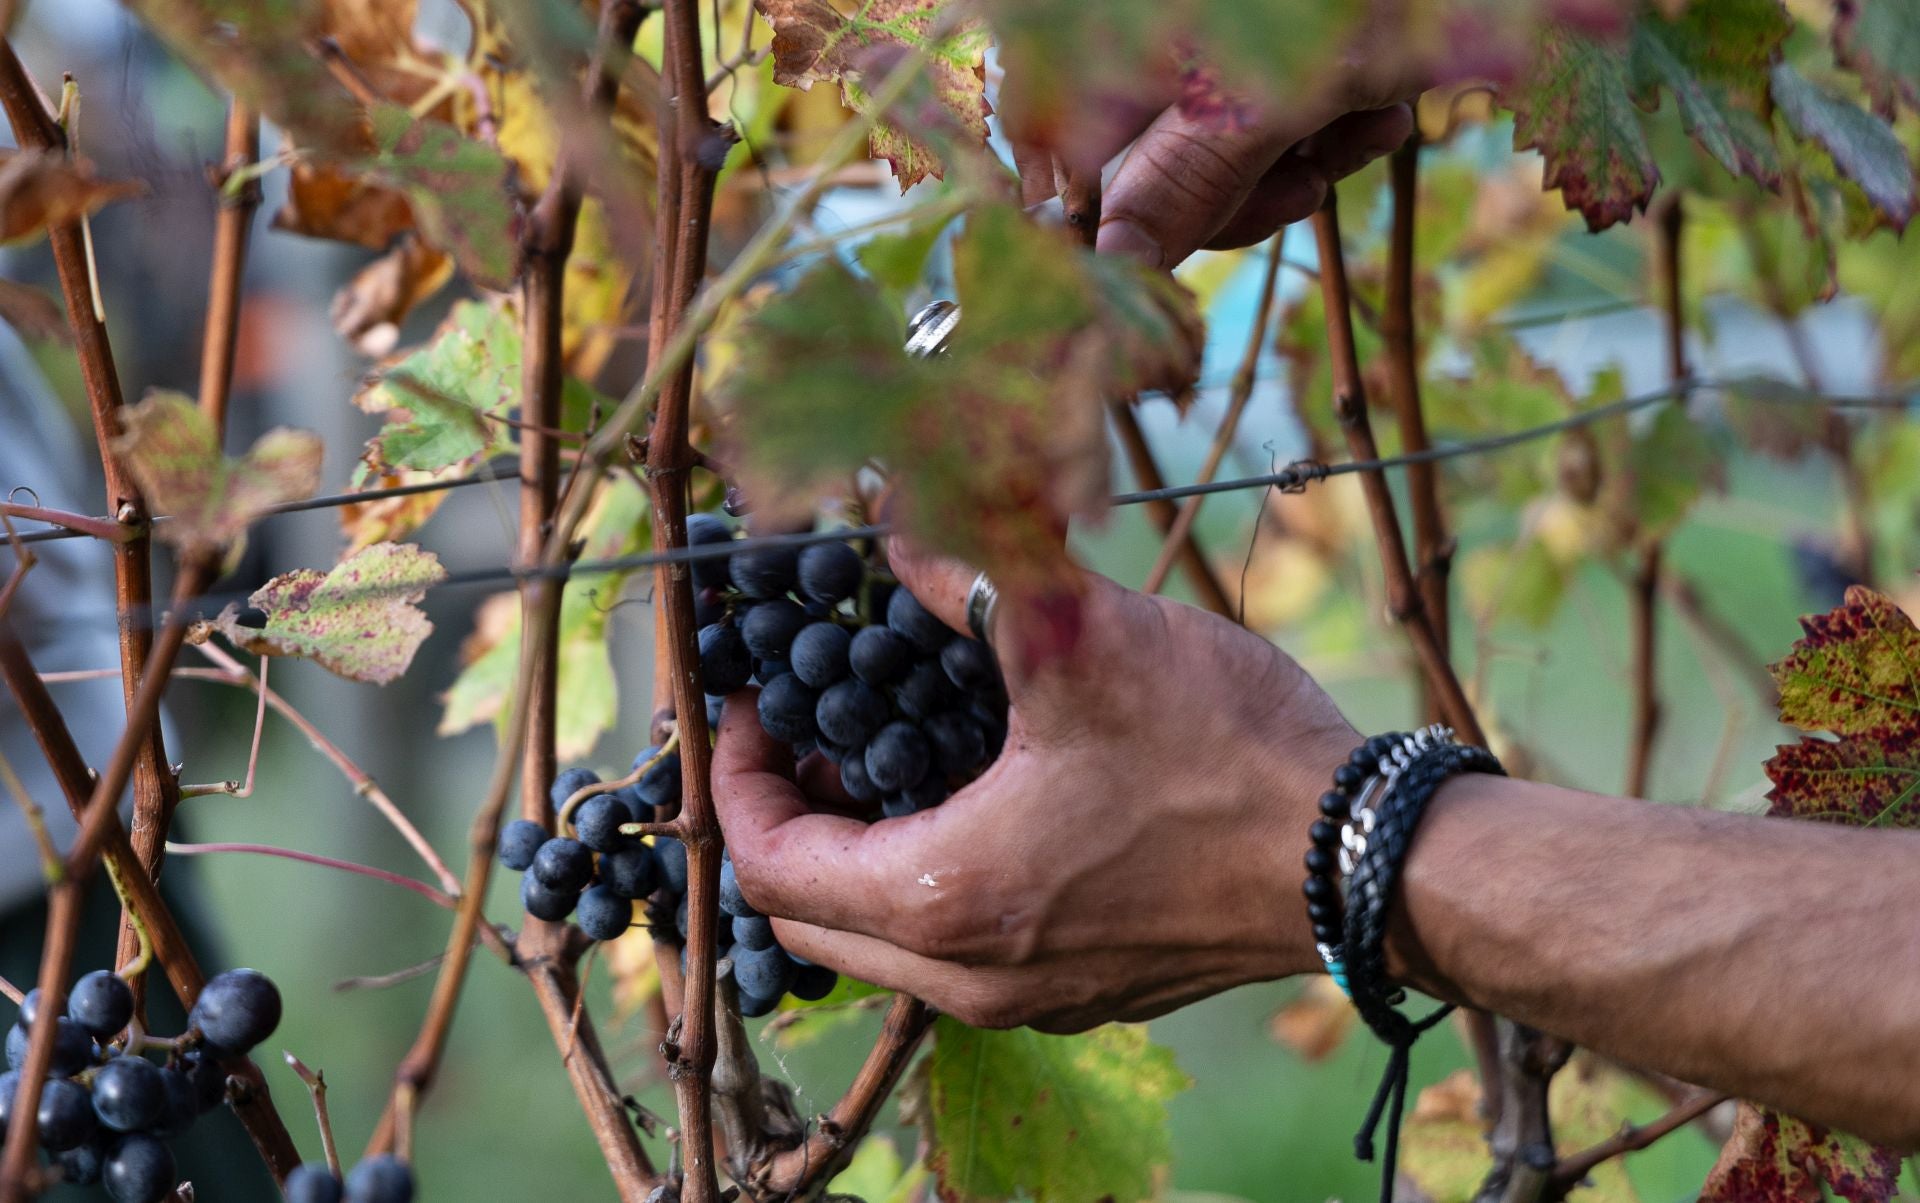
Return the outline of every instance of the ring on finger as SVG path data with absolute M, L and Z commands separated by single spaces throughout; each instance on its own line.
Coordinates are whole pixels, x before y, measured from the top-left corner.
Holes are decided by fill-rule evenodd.
M 985 572 L 980 572 L 974 579 L 968 591 L 965 604 L 965 612 L 968 625 L 975 638 L 982 642 L 991 644 L 990 634 L 992 622 L 999 600 L 997 588 Z

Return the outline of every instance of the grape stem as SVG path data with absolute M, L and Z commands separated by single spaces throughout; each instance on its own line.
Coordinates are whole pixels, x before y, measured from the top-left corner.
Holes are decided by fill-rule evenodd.
M 327 1085 L 322 1071 L 310 1068 L 291 1052 L 286 1050 L 283 1055 L 287 1063 L 306 1085 L 310 1094 L 328 1168 L 336 1177 L 343 1173 L 326 1103 Z
M 592 783 L 577 790 L 567 798 L 555 820 L 555 831 L 564 834 L 567 830 L 574 812 L 580 804 L 589 798 L 613 792 L 637 783 L 649 772 L 677 749 L 680 734 L 675 730 L 652 756 L 626 776 L 614 781 Z

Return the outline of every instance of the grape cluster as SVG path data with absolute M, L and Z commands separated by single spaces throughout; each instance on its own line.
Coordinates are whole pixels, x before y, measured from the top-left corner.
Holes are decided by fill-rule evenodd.
M 283 1186 L 286 1203 L 410 1203 L 416 1193 L 413 1175 L 407 1163 L 391 1155 L 381 1154 L 364 1158 L 343 1180 L 324 1163 L 302 1163 L 289 1174 Z
M 750 1019 L 770 1013 L 786 993 L 810 1002 L 825 998 L 839 982 L 835 972 L 789 953 L 777 943 L 770 919 L 753 908 L 742 895 L 730 856 L 724 853 L 719 877 L 715 951 L 717 958 L 730 958 L 737 988 L 739 1014 Z M 677 851 L 680 873 L 677 881 L 667 880 L 651 905 L 648 918 L 657 937 L 685 944 L 689 933 L 689 909 L 686 895 L 685 848 L 676 840 L 661 841 Z
M 226 1101 L 226 1075 L 219 1060 L 247 1053 L 275 1030 L 283 1011 L 279 991 L 266 976 L 248 968 L 224 972 L 206 983 L 189 1014 L 189 1033 L 171 1048 L 164 1066 L 112 1042 L 133 1018 L 134 998 L 126 981 L 108 970 L 93 971 L 78 979 L 69 994 L 64 1014 L 43 1014 L 38 989 L 28 992 L 5 1042 L 9 1072 L 0 1075 L 0 1135 L 6 1130 L 34 1025 L 55 1023 L 54 1054 L 37 1108 L 38 1142 L 57 1163 L 64 1182 L 102 1186 L 116 1203 L 157 1203 L 173 1192 L 179 1178 L 168 1142 L 186 1131 L 197 1118 Z
M 794 548 L 762 545 L 692 564 L 705 621 L 699 640 L 703 679 L 710 694 L 728 694 L 759 683 L 758 720 L 768 734 L 792 747 L 797 759 L 816 751 L 837 766 L 844 791 L 856 802 L 878 807 L 878 817 L 901 818 L 937 805 L 997 757 L 1006 735 L 1007 702 L 996 661 L 985 643 L 955 634 L 908 590 L 877 572 L 849 544 L 832 542 Z M 733 537 L 722 520 L 698 514 L 688 521 L 689 544 L 719 543 Z

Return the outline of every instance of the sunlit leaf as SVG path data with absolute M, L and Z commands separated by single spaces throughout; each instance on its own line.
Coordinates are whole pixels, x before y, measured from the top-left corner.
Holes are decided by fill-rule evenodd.
M 1772 95 L 1789 127 L 1825 150 L 1842 176 L 1858 184 L 1872 204 L 1897 228 L 1905 228 L 1914 208 L 1914 173 L 1907 151 L 1886 121 L 1848 99 L 1812 83 L 1788 65 L 1780 64 L 1771 71 Z
M 1168 1051 L 1149 1043 L 1144 1026 L 1109 1025 L 1078 1036 L 1050 1036 L 1028 1029 L 983 1032 L 943 1018 L 937 1022 L 929 1075 L 931 1156 L 943 1200 L 998 1200 L 1019 1194 L 1040 1203 L 1074 1203 L 1102 1199 L 1131 1203 L 1154 1197 L 1173 1157 L 1166 1110 L 1167 1101 L 1190 1084 Z
M 446 575 L 437 557 L 410 544 L 376 543 L 356 552 L 325 573 L 304 568 L 275 577 L 249 597 L 249 608 L 262 614 L 252 614 L 230 604 L 214 624 L 233 643 L 254 654 L 303 657 L 352 680 L 385 685 L 403 675 L 434 626 L 416 603 Z
M 1852 1203 L 1882 1203 L 1893 1198 L 1901 1166 L 1899 1154 L 1762 1107 L 1741 1103 L 1733 1134 L 1699 1194 L 1699 1203 L 1794 1203 L 1821 1196 L 1821 1186 Z
M 318 484 L 323 448 L 318 435 L 281 427 L 266 432 L 239 459 L 224 458 L 212 423 L 193 401 L 177 393 L 157 392 L 122 413 L 124 432 L 114 443 L 114 452 L 123 458 L 144 493 L 151 510 L 169 517 L 154 527 L 154 536 L 172 545 L 195 551 L 208 551 L 229 545 L 254 521 L 274 505 L 311 496 Z
M 1888 598 L 1867 588 L 1853 587 L 1841 606 L 1827 613 L 1801 619 L 1804 635 L 1771 671 L 1780 689 L 1781 720 L 1804 730 L 1895 741 L 1920 731 L 1920 635 L 1911 619 Z
M 0 243 L 12 243 L 40 235 L 47 227 L 72 222 L 113 201 L 141 194 L 145 186 L 138 181 L 107 181 L 96 177 L 90 165 L 70 160 L 56 151 L 0 148 Z
M 500 421 L 519 400 L 521 337 L 509 309 L 468 301 L 457 304 L 428 343 L 378 372 L 372 383 L 355 396 L 354 403 L 365 412 L 386 415 L 386 425 L 368 444 L 367 459 L 377 469 L 435 469 L 482 460 L 512 445 L 512 430 Z

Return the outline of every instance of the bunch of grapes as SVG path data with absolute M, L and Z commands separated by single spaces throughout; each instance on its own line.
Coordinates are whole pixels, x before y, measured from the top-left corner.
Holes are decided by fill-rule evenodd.
M 765 732 L 792 747 L 797 760 L 816 751 L 837 766 L 844 791 L 857 802 L 877 807 L 879 818 L 901 818 L 936 805 L 979 774 L 998 754 L 1006 736 L 1007 701 L 995 658 L 983 642 L 957 635 L 898 583 L 871 570 L 859 553 L 842 541 L 795 548 L 761 545 L 692 565 L 707 623 L 698 636 L 703 678 L 711 694 L 728 694 L 759 683 L 758 717 Z M 696 514 L 687 524 L 690 545 L 731 541 L 732 531 L 717 517 Z
M 169 1141 L 186 1131 L 199 1116 L 221 1105 L 226 1099 L 226 1075 L 219 1061 L 248 1052 L 273 1032 L 283 1012 L 279 991 L 266 976 L 249 968 L 224 972 L 207 982 L 191 1010 L 187 1035 L 171 1044 L 165 1065 L 112 1042 L 132 1021 L 135 999 L 126 981 L 106 969 L 88 973 L 75 982 L 62 1015 L 44 1013 L 38 989 L 28 992 L 5 1042 L 9 1071 L 0 1077 L 0 1135 L 10 1121 L 22 1064 L 36 1023 L 55 1024 L 53 1057 L 37 1108 L 38 1142 L 55 1160 L 66 1183 L 103 1186 L 116 1203 L 157 1203 L 170 1195 L 179 1181 Z M 353 1196 L 354 1203 L 400 1203 L 394 1196 Z
M 286 1179 L 283 1189 L 287 1203 L 411 1203 L 415 1190 L 413 1175 L 407 1163 L 391 1155 L 381 1154 L 364 1158 L 343 1180 L 325 1163 L 305 1163 L 295 1168 Z

